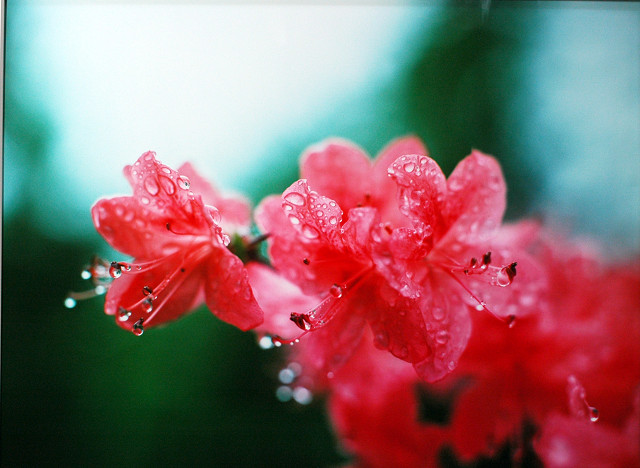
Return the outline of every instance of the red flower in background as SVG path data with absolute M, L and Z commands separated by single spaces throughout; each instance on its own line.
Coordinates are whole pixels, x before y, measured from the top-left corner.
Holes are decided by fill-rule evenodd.
M 535 311 L 517 320 L 510 329 L 486 314 L 473 314 L 473 333 L 456 369 L 438 384 L 427 384 L 398 371 L 401 363 L 393 364 L 371 349 L 360 348 L 351 361 L 338 371 L 329 383 L 331 417 L 344 444 L 367 466 L 376 466 L 371 454 L 383 460 L 401 450 L 408 461 L 405 466 L 430 466 L 441 449 L 449 449 L 451 455 L 466 461 L 477 460 L 481 457 L 505 456 L 526 466 L 525 460 L 542 459 L 546 466 L 639 466 L 640 380 L 640 272 L 635 263 L 606 266 L 591 253 L 543 231 L 533 222 L 504 228 L 495 241 L 526 248 L 544 267 L 539 273 L 550 280 L 545 296 L 521 297 L 526 304 L 533 299 L 538 303 Z M 372 427 L 376 418 L 394 429 L 393 435 Z M 422 401 L 426 402 L 426 419 L 415 415 Z M 417 387 L 426 390 L 426 400 L 418 393 L 410 395 Z
M 92 207 L 92 216 L 97 230 L 115 249 L 134 257 L 133 262 L 113 262 L 108 271 L 114 279 L 107 292 L 105 313 L 116 316 L 116 322 L 122 327 L 139 335 L 146 328 L 176 319 L 203 302 L 221 319 L 247 331 L 262 323 L 262 313 L 253 296 L 242 261 L 227 248 L 230 239 L 221 226 L 239 226 L 248 230 L 249 208 L 244 201 L 223 198 L 187 164 L 178 172 L 156 161 L 154 152 L 146 152 L 133 165 L 125 167 L 124 172 L 133 189 L 133 195 L 101 199 Z M 218 204 L 221 211 L 204 203 L 203 198 L 208 202 Z M 202 196 L 193 191 L 202 189 Z
M 313 352 L 308 357 L 320 374 L 330 372 L 346 360 L 358 343 L 366 322 L 371 325 L 376 345 L 413 364 L 419 375 L 429 381 L 440 379 L 453 370 L 468 340 L 470 330 L 469 307 L 487 308 L 483 299 L 489 300 L 505 310 L 510 322 L 525 310 L 512 311 L 508 296 L 502 291 L 488 291 L 510 284 L 516 273 L 516 264 L 509 261 L 502 267 L 493 266 L 517 253 L 516 249 L 505 248 L 492 250 L 491 237 L 499 226 L 505 206 L 505 187 L 498 163 L 476 151 L 458 165 L 448 182 L 435 162 L 427 156 L 422 144 L 412 137 L 391 143 L 372 165 L 364 152 L 349 143 L 332 140 L 309 150 L 303 155 L 301 172 L 306 178 L 296 182 L 279 197 L 269 197 L 262 202 L 255 213 L 258 225 L 270 235 L 270 255 L 275 268 L 300 287 L 305 294 L 320 297 L 319 305 L 305 313 L 291 313 L 291 321 L 311 335 L 305 338 Z M 400 204 L 396 200 L 397 185 L 400 189 Z M 419 155 L 407 155 L 408 151 L 421 151 Z M 396 182 L 389 181 L 386 172 L 390 172 Z

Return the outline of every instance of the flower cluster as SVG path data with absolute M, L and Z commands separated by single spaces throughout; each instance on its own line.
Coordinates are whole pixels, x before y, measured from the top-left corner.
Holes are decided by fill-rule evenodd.
M 636 263 L 606 267 L 597 255 L 550 232 L 532 220 L 503 226 L 507 187 L 497 160 L 475 150 L 446 177 L 418 138 L 408 137 L 392 141 L 374 160 L 352 142 L 332 138 L 307 149 L 301 157 L 301 177 L 280 195 L 266 197 L 253 214 L 260 234 L 252 238 L 250 207 L 243 198 L 225 198 L 187 163 L 176 171 L 159 162 L 150 151 L 124 170 L 134 195 L 100 199 L 91 210 L 96 230 L 117 250 L 134 258 L 130 261 L 95 260 L 82 275 L 93 280 L 95 293 L 106 291 L 105 311 L 121 326 L 139 336 L 146 328 L 172 321 L 205 302 L 214 315 L 244 330 L 254 329 L 265 348 L 290 344 L 290 380 L 301 379 L 310 390 L 326 393 L 331 417 L 340 440 L 361 466 L 435 466 L 448 461 L 500 457 L 525 465 L 532 461 L 550 466 L 577 466 L 587 461 L 598 466 L 639 465 L 640 385 L 640 273 Z M 267 242 L 268 259 L 262 256 L 259 243 Z M 71 293 L 71 304 L 84 294 Z

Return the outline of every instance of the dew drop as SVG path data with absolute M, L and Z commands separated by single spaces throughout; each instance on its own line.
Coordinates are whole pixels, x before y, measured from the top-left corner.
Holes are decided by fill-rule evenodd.
M 317 218 L 318 217 L 322 217 L 324 216 L 324 212 L 322 210 L 318 210 L 316 213 Z
M 178 186 L 182 189 L 187 190 L 189 189 L 191 185 L 190 181 L 187 176 L 181 175 L 178 178 Z
M 289 192 L 283 199 L 290 203 L 297 206 L 304 206 L 305 202 L 305 197 L 300 194 L 296 192 Z
M 148 287 L 150 286 L 145 286 L 141 289 L 143 289 L 143 294 L 146 296 L 150 296 L 153 292 L 152 288 Z
M 597 408 L 589 406 L 588 411 L 589 409 L 589 418 L 591 422 L 595 422 L 598 421 L 599 417 L 599 412 Z
M 512 314 L 507 317 L 507 322 L 508 328 L 512 328 L 515 326 L 516 320 L 516 316 Z
M 171 174 L 171 170 L 170 168 L 166 166 L 162 166 L 160 170 L 166 174 Z
M 332 225 L 336 225 L 337 223 L 337 218 L 333 216 L 329 218 L 329 223 Z
M 75 307 L 77 304 L 76 300 L 75 299 L 71 297 L 67 297 L 66 299 L 65 297 L 64 303 L 65 307 L 70 309 Z
M 169 178 L 165 176 L 161 175 L 159 177 L 160 184 L 162 188 L 166 193 L 170 195 L 174 194 L 176 190 L 175 183 Z
M 102 285 L 99 285 L 95 287 L 94 291 L 96 295 L 101 295 L 105 293 L 106 291 L 106 287 Z
M 150 203 L 150 202 L 149 198 L 143 196 L 142 198 L 141 196 L 141 200 L 140 198 L 142 204 L 147 205 Z
M 150 176 L 146 178 L 144 182 L 144 186 L 148 193 L 153 196 L 157 195 L 159 191 L 159 187 L 157 182 L 154 177 Z
M 120 307 L 118 311 L 118 320 L 121 322 L 127 322 L 131 315 L 131 312 L 122 307 Z
M 119 278 L 122 274 L 122 270 L 120 265 L 116 262 L 112 262 L 109 269 L 109 275 L 113 278 Z
M 432 315 L 435 320 L 439 321 L 444 319 L 446 314 L 444 308 L 440 307 L 434 307 L 432 310 Z
M 142 301 L 142 303 L 143 307 L 146 313 L 151 313 L 153 310 L 153 304 L 151 296 Z
M 143 324 L 144 319 L 140 318 L 138 321 L 134 323 L 132 331 L 136 336 L 140 336 L 144 333 L 144 329 Z
M 299 225 L 300 223 L 300 219 L 293 215 L 289 215 L 289 221 L 294 225 Z
M 92 276 L 91 272 L 87 270 L 83 270 L 81 273 L 81 278 L 85 280 L 87 280 L 91 278 Z
M 415 164 L 413 162 L 409 162 L 404 165 L 403 168 L 407 173 L 409 173 L 413 172 L 415 168 Z
M 507 266 L 502 268 L 498 273 L 496 277 L 496 282 L 500 287 L 505 287 L 511 284 L 516 275 L 516 267 L 517 263 L 515 262 Z
M 330 295 L 336 298 L 341 298 L 343 294 L 343 289 L 340 285 L 335 284 L 330 287 L 329 291 Z
M 442 345 L 446 344 L 449 340 L 449 334 L 446 330 L 442 330 L 438 332 L 437 333 L 435 338 L 437 343 Z
M 302 231 L 303 235 L 309 239 L 315 239 L 319 237 L 319 233 L 317 229 L 312 226 L 306 224 L 302 226 Z

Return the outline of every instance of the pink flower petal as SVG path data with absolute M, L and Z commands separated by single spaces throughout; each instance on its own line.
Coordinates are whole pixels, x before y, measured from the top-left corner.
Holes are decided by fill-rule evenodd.
M 440 168 L 434 160 L 426 156 L 412 155 L 407 155 L 399 158 L 389 167 L 388 172 L 392 179 L 397 183 L 399 190 L 398 194 L 400 211 L 411 220 L 416 228 L 420 228 L 425 232 L 425 236 L 438 235 L 444 226 L 443 219 L 444 200 L 447 194 L 446 180 Z
M 191 185 L 191 190 L 201 195 L 205 204 L 214 206 L 219 210 L 221 217 L 221 225 L 225 232 L 248 232 L 251 220 L 251 211 L 249 202 L 244 197 L 237 195 L 230 197 L 225 197 L 208 181 L 204 178 L 194 169 L 190 163 L 185 163 L 179 168 L 178 172 L 189 178 Z
M 340 242 L 339 236 L 342 217 L 342 211 L 335 201 L 327 197 L 322 196 L 310 189 L 306 180 L 302 179 L 294 183 L 282 194 L 282 206 L 291 225 L 302 235 L 298 237 L 302 242 L 311 243 L 327 243 L 339 246 Z
M 257 328 L 255 332 L 262 332 L 287 338 L 296 336 L 300 334 L 300 329 L 290 320 L 291 312 L 303 312 L 311 309 L 321 301 L 318 297 L 304 295 L 298 287 L 270 268 L 265 265 L 250 261 L 246 266 L 250 283 L 257 301 L 264 312 L 264 323 Z
M 342 139 L 330 139 L 306 149 L 301 158 L 301 178 L 308 180 L 308 184 L 316 191 L 333 200 L 346 210 L 363 204 L 369 187 L 370 160 L 364 151 L 352 143 Z
M 212 254 L 207 263 L 207 277 L 205 288 L 206 303 L 212 313 L 222 320 L 231 324 L 245 331 L 256 327 L 263 322 L 263 313 L 257 303 L 248 280 L 248 275 L 241 260 L 225 248 L 219 247 L 216 254 Z
M 132 331 L 135 323 L 142 319 L 141 325 L 146 328 L 174 320 L 183 315 L 197 305 L 201 271 L 198 267 L 190 268 L 184 266 L 180 255 L 172 255 L 163 259 L 150 268 L 138 272 L 135 267 L 130 271 L 122 273 L 120 277 L 112 283 L 107 293 L 105 304 L 105 313 L 116 316 L 116 323 L 123 328 Z
M 475 150 L 471 154 L 460 162 L 447 180 L 446 223 L 449 228 L 445 238 L 441 241 L 443 245 L 451 243 L 466 243 L 471 244 L 489 239 L 500 225 L 506 206 L 506 187 L 499 163 L 493 158 Z

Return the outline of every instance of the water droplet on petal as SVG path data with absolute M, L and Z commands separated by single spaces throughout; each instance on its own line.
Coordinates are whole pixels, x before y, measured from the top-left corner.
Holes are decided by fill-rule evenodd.
M 152 288 L 151 288 L 148 286 L 144 286 L 143 289 L 143 293 L 145 296 L 149 296 L 153 293 Z
M 303 225 L 302 230 L 303 235 L 309 239 L 315 239 L 319 237 L 319 233 L 317 229 L 312 226 L 308 225 L 304 224 L 306 225 Z
M 289 221 L 294 225 L 299 225 L 300 223 L 300 219 L 293 215 L 289 215 Z
M 130 317 L 131 316 L 131 312 L 122 307 L 120 307 L 118 313 L 118 320 L 122 322 L 126 322 Z
M 70 309 L 75 307 L 77 303 L 76 300 L 71 297 L 67 297 L 66 299 L 65 297 L 64 303 L 65 307 L 69 308 Z
M 305 197 L 300 194 L 296 192 L 289 192 L 283 199 L 290 203 L 297 206 L 304 206 L 305 202 Z
M 175 183 L 169 178 L 165 176 L 161 175 L 159 177 L 160 184 L 162 188 L 166 193 L 170 195 L 174 194 L 176 190 Z
M 591 422 L 595 422 L 598 421 L 599 417 L 599 412 L 597 409 L 597 408 L 589 406 L 589 417 Z
M 408 173 L 409 173 L 413 172 L 415 168 L 415 164 L 411 162 L 404 164 L 403 169 Z
M 449 340 L 449 334 L 446 330 L 442 330 L 438 332 L 437 331 L 436 337 L 436 339 L 435 337 L 437 343 L 442 345 L 446 344 Z
M 144 300 L 143 299 L 142 305 L 146 313 L 151 313 L 153 310 L 153 306 L 152 299 L 153 298 L 149 297 Z
M 432 310 L 432 315 L 435 320 L 439 321 L 444 319 L 446 314 L 445 313 L 445 309 L 441 307 L 434 307 Z
M 337 223 L 337 218 L 333 216 L 329 218 L 329 223 L 332 225 L 336 225 Z
M 140 318 L 138 321 L 134 323 L 132 331 L 136 336 L 140 336 L 144 333 L 144 329 L 143 324 L 144 319 Z
M 513 328 L 515 325 L 516 320 L 516 316 L 512 314 L 507 317 L 507 324 L 509 328 Z
M 186 190 L 190 188 L 190 181 L 187 176 L 181 175 L 178 178 L 177 183 L 178 181 L 178 186 L 182 189 Z
M 144 182 L 144 186 L 148 193 L 153 196 L 157 195 L 159 191 L 159 187 L 157 182 L 153 176 L 150 176 L 146 178 Z
M 142 204 L 144 205 L 148 205 L 150 202 L 149 198 L 145 197 L 141 197 L 141 199 L 140 199 Z
M 340 285 L 335 284 L 330 287 L 329 292 L 333 297 L 337 298 L 341 298 L 343 294 L 343 289 Z

